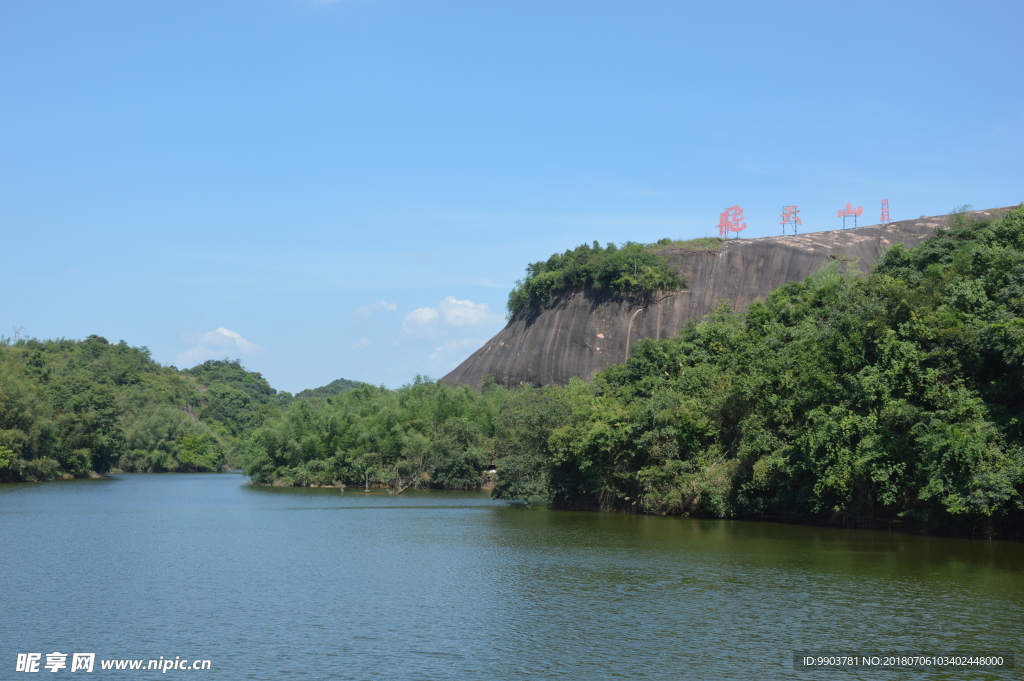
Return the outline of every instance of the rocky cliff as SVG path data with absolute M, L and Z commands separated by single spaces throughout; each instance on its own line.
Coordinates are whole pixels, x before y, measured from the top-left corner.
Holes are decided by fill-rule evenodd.
M 590 377 L 607 365 L 624 361 L 629 346 L 639 338 L 671 338 L 689 319 L 707 316 L 722 301 L 728 301 L 740 312 L 784 283 L 801 280 L 832 259 L 842 259 L 865 271 L 892 245 L 900 242 L 911 248 L 933 234 L 935 228 L 946 225 L 951 216 L 940 216 L 853 229 L 754 239 L 735 239 L 724 242 L 719 250 L 668 248 L 663 251 L 687 278 L 687 290 L 636 296 L 583 290 L 559 296 L 545 305 L 516 314 L 502 331 L 442 379 L 449 385 L 467 384 L 478 386 L 485 375 L 492 375 L 497 382 L 510 387 L 524 383 L 543 384 L 565 384 L 573 376 Z M 971 212 L 979 219 L 992 219 L 1007 209 Z

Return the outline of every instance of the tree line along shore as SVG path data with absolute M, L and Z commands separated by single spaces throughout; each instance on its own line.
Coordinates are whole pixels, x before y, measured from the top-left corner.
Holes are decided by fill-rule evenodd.
M 866 275 L 834 261 L 802 282 L 787 283 L 740 315 L 723 306 L 707 320 L 691 322 L 671 339 L 636 341 L 626 362 L 564 386 L 448 386 L 422 377 L 396 390 L 345 381 L 294 395 L 276 392 L 261 376 L 229 361 L 212 361 L 184 371 L 154 363 L 146 350 L 92 336 L 82 341 L 7 340 L 0 344 L 0 481 L 39 480 L 123 471 L 205 471 L 240 466 L 256 484 L 420 487 L 476 489 L 496 467 L 495 498 L 543 501 L 560 508 L 813 522 L 1020 539 L 1024 529 L 1024 207 L 991 222 L 974 221 L 966 212 L 917 248 L 892 247 Z M 633 292 L 679 284 L 650 251 L 630 244 L 618 249 L 580 248 L 531 267 L 510 298 L 510 311 L 595 282 Z

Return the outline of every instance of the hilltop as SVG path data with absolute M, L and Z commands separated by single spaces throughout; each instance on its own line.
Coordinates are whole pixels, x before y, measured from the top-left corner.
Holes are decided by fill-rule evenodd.
M 764 300 L 771 291 L 788 282 L 800 281 L 833 259 L 866 273 L 894 243 L 912 248 L 934 234 L 935 229 L 950 224 L 952 214 L 850 229 L 753 239 L 701 239 L 690 242 L 674 242 L 649 247 L 656 254 L 666 256 L 687 287 L 680 290 L 637 293 L 586 288 L 564 291 L 546 301 L 516 311 L 504 329 L 442 379 L 448 385 L 479 385 L 487 374 L 504 386 L 566 384 L 573 375 L 588 379 L 608 365 L 625 361 L 628 347 L 641 338 L 671 338 L 688 320 L 705 318 L 724 300 L 736 311 L 745 311 L 754 300 Z M 1009 208 L 968 212 L 970 219 L 991 220 L 1005 213 Z

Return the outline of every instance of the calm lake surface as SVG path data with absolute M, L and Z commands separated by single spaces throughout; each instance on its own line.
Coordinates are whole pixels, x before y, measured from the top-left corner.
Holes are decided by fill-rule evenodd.
M 246 679 L 758 679 L 781 678 L 1024 678 L 1024 545 L 761 523 L 549 511 L 492 501 L 485 493 L 407 492 L 398 497 L 352 490 L 253 487 L 239 474 L 160 475 L 0 486 L 0 679 L 24 678 L 13 670 L 21 652 L 95 652 L 98 658 L 167 658 L 211 659 L 211 671 L 168 671 L 163 678 Z M 792 670 L 793 651 L 866 652 L 984 651 L 1017 654 L 1017 668 L 1011 671 Z M 155 677 L 159 672 L 99 670 L 95 677 Z

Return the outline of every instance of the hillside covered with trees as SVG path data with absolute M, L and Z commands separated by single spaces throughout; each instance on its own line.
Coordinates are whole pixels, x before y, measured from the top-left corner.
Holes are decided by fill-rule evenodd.
M 991 222 L 974 222 L 965 214 L 917 248 L 892 247 L 867 275 L 838 260 L 805 280 L 784 285 L 740 315 L 723 306 L 708 320 L 689 323 L 675 338 L 637 341 L 626 363 L 609 367 L 590 382 L 574 380 L 569 385 L 507 389 L 487 380 L 480 391 L 421 378 L 395 391 L 341 380 L 297 398 L 275 392 L 261 377 L 231 362 L 209 362 L 184 372 L 154 364 L 146 351 L 94 337 L 81 341 L 0 343 L 0 476 L 9 481 L 113 470 L 213 470 L 238 461 L 258 485 L 388 485 L 395 492 L 411 486 L 478 489 L 497 466 L 496 498 L 545 500 L 558 508 L 768 519 L 1020 537 L 1024 512 L 1024 207 Z
M 184 372 L 154 362 L 145 348 L 130 347 L 124 342 L 113 344 L 98 335 L 83 340 L 38 341 L 31 339 L 0 343 L 0 481 L 44 480 L 106 473 L 110 471 L 212 471 L 239 464 L 242 441 L 289 397 L 278 393 L 258 374 L 244 370 L 237 362 L 212 360 Z
M 588 383 L 509 390 L 489 384 L 480 392 L 422 381 L 393 392 L 367 387 L 324 400 L 301 403 L 271 418 L 249 438 L 247 470 L 257 482 L 285 484 L 388 482 L 416 477 L 427 486 L 473 487 L 487 463 L 497 464 L 496 498 L 549 500 L 555 507 L 824 522 L 855 526 L 890 526 L 1001 535 L 1020 535 L 1024 481 L 1024 208 L 991 223 L 973 223 L 965 216 L 916 249 L 892 248 L 867 276 L 834 263 L 803 282 L 787 284 L 740 316 L 723 307 L 709 320 L 689 324 L 676 338 L 639 341 L 626 364 L 612 366 Z

